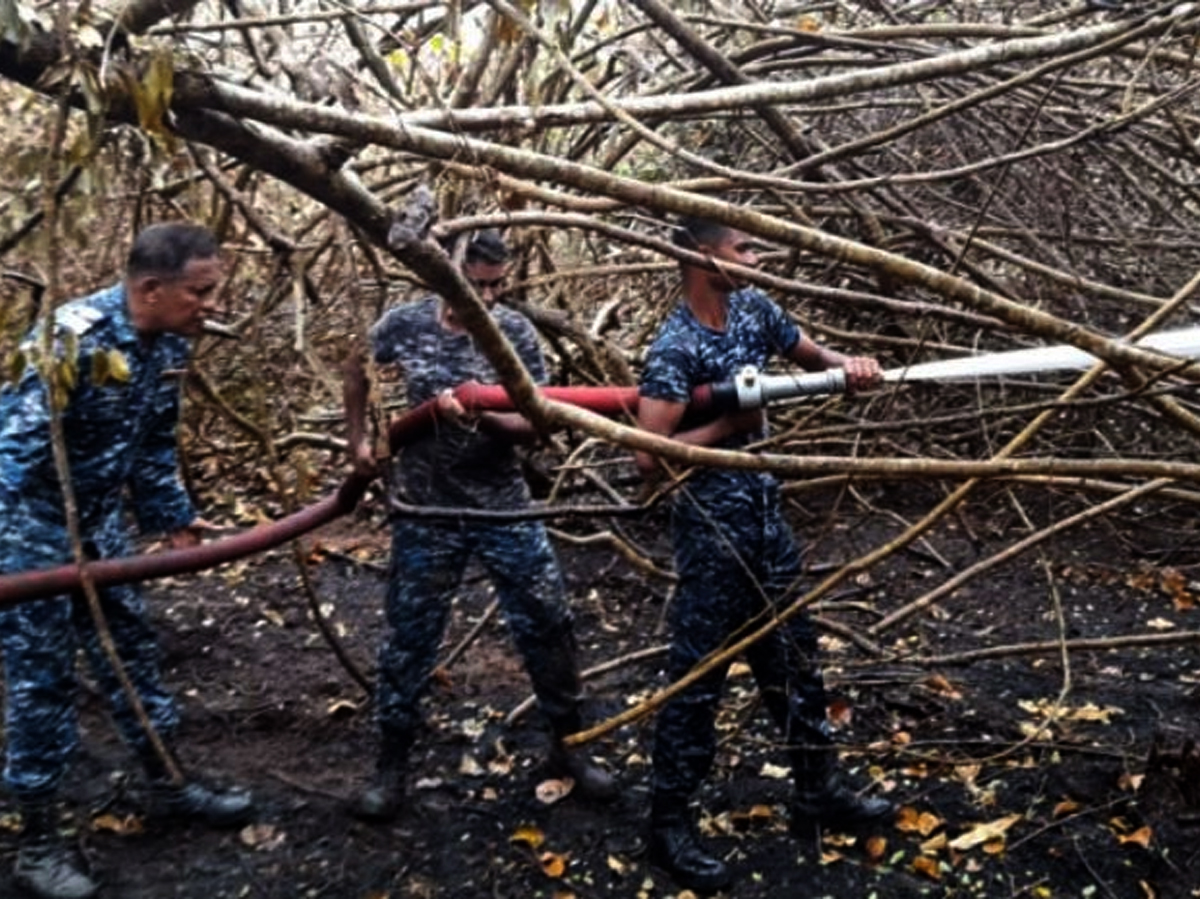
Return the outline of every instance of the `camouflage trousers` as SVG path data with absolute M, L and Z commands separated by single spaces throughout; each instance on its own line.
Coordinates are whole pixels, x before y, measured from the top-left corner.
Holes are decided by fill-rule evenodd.
M 477 523 L 426 524 L 402 520 L 394 523 L 391 568 L 385 606 L 390 632 L 379 652 L 378 718 L 383 734 L 410 735 L 420 722 L 419 701 L 426 688 L 443 636 L 452 599 L 470 557 L 477 555 L 495 587 L 500 604 L 542 710 L 559 732 L 577 728 L 581 689 L 576 660 L 576 646 L 560 570 L 544 527 L 536 522 L 493 524 Z
M 18 798 L 43 795 L 56 789 L 79 742 L 76 703 L 78 686 L 75 671 L 77 650 L 82 648 L 97 684 L 109 700 L 113 719 L 122 736 L 143 759 L 153 753 L 148 737 L 138 721 L 102 647 L 84 597 L 61 597 L 29 602 L 0 611 L 0 634 L 6 682 L 6 764 L 3 776 L 8 787 Z M 158 664 L 157 642 L 139 591 L 127 585 L 100 590 L 101 603 L 118 653 L 152 724 L 165 738 L 176 728 L 178 718 L 174 700 L 163 685 Z
M 701 660 L 764 622 L 771 609 L 793 598 L 801 563 L 793 534 L 780 513 L 778 486 L 751 476 L 754 487 L 697 500 L 680 497 L 675 503 L 672 525 L 678 583 L 671 615 L 672 637 L 667 672 L 672 682 L 685 675 Z M 816 634 L 809 618 L 801 614 L 750 647 L 745 654 L 768 711 L 779 726 L 795 758 L 798 748 L 829 744 L 824 683 L 818 664 Z M 698 788 L 712 765 L 716 747 L 714 719 L 728 669 L 721 665 L 667 703 L 658 717 L 655 734 L 653 785 L 657 796 L 685 799 Z

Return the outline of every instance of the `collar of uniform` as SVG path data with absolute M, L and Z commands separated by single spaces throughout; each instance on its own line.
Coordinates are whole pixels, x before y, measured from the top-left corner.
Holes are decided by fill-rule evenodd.
M 140 339 L 139 333 L 134 327 L 129 307 L 126 289 L 124 282 L 120 282 L 103 292 L 97 303 L 106 310 L 110 318 L 114 344 L 128 346 L 138 346 Z

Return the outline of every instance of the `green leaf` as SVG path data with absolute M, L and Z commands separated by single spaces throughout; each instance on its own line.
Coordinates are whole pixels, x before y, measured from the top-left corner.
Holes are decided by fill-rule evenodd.
M 103 386 L 108 379 L 110 374 L 109 367 L 109 360 L 106 352 L 98 349 L 92 354 L 91 361 L 91 381 L 96 386 Z
M 159 50 L 152 54 L 149 65 L 140 82 L 130 84 L 131 93 L 138 113 L 139 123 L 146 132 L 170 145 L 175 140 L 165 125 L 164 118 L 169 108 L 173 94 L 173 81 L 174 71 L 173 56 L 169 50 Z
M 64 388 L 69 391 L 75 387 L 77 383 L 78 370 L 75 358 L 64 359 L 59 361 L 55 369 L 57 377 Z
M 108 351 L 107 358 L 107 363 L 109 375 L 113 380 L 123 383 L 127 383 L 131 375 L 127 360 L 124 354 L 116 349 Z
M 65 361 L 69 362 L 74 365 L 79 353 L 79 337 L 74 331 L 67 331 L 63 334 L 62 343 L 62 349 L 61 358 Z
M 15 384 L 21 379 L 28 365 L 28 358 L 23 349 L 19 348 L 11 353 L 7 361 L 7 380 Z

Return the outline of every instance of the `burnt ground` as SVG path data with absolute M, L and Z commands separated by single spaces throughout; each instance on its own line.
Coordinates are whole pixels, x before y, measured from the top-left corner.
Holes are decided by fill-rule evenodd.
M 312 624 L 290 551 L 277 551 L 220 571 L 150 586 L 169 678 L 183 705 L 182 753 L 190 766 L 251 787 L 262 803 L 254 828 L 230 834 L 143 821 L 141 786 L 92 693 L 83 694 L 84 749 L 69 783 L 77 838 L 109 896 L 140 897 L 549 897 L 676 896 L 680 888 L 644 859 L 651 723 L 628 726 L 591 745 L 620 778 L 624 796 L 611 806 L 592 807 L 571 796 L 549 805 L 537 799 L 545 740 L 535 713 L 505 720 L 527 696 L 527 683 L 500 624 L 491 620 L 463 656 L 437 675 L 414 767 L 410 806 L 393 826 L 368 826 L 347 815 L 343 804 L 371 769 L 376 746 L 369 703 Z M 843 634 L 826 637 L 828 675 L 846 747 L 845 765 L 903 807 L 899 817 L 872 835 L 788 835 L 782 758 L 747 674 L 734 670 L 720 718 L 722 744 L 716 767 L 698 799 L 703 829 L 739 874 L 731 895 L 750 897 L 1199 896 L 1198 766 L 1182 774 L 1171 760 L 1198 729 L 1200 656 L 1194 644 L 1077 652 L 1065 672 L 1059 654 L 1006 656 L 962 666 L 919 667 L 899 656 L 882 662 L 865 657 Z M 889 652 L 940 654 L 1056 637 L 1056 594 L 1068 639 L 1196 630 L 1200 611 L 1190 608 L 1200 560 L 1188 509 L 1148 503 L 1003 564 L 879 640 Z M 856 632 L 1023 534 L 1005 492 L 984 490 L 951 522 L 840 591 L 820 614 Z M 667 583 L 641 574 L 609 548 L 560 543 L 586 667 L 659 645 Z M 380 629 L 385 545 L 377 514 L 332 527 L 310 554 L 315 590 L 334 631 L 356 664 L 370 674 Z M 877 545 L 941 496 L 907 488 L 882 489 L 831 515 L 831 499 L 806 495 L 791 505 L 817 570 Z M 664 684 L 658 655 L 591 680 L 589 714 L 596 719 L 620 711 Z M 468 570 L 445 644 L 454 647 L 478 621 L 491 598 L 486 582 Z M 665 518 L 567 527 L 579 535 L 616 526 L 665 561 Z M 0 894 L 19 896 L 8 877 L 17 849 L 15 816 L 0 807 Z M 1043 495 L 1025 497 L 1032 518 L 1048 521 L 1071 510 L 1066 496 L 1052 508 Z M 1062 694 L 1062 714 L 1044 730 L 1047 707 Z M 1157 738 L 1168 753 L 1159 764 L 1146 761 Z

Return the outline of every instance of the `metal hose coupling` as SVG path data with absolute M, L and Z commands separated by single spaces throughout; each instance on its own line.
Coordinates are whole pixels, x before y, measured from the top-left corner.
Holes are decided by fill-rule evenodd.
M 733 382 L 738 409 L 758 408 L 776 401 L 807 396 L 844 394 L 847 389 L 846 372 L 840 368 L 800 374 L 762 375 L 754 366 L 747 366 L 738 373 Z

